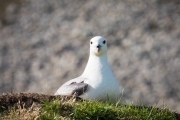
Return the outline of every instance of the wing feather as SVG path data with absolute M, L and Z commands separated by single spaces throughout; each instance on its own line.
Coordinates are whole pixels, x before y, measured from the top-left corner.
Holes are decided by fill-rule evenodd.
M 68 81 L 68 83 L 66 83 L 59 88 L 55 94 L 56 95 L 62 95 L 73 96 L 71 95 L 79 96 L 86 92 L 88 88 L 88 84 L 86 83 L 83 82 L 85 81 L 80 81 L 79 78 L 75 80 Z M 79 83 L 75 82 L 78 80 Z

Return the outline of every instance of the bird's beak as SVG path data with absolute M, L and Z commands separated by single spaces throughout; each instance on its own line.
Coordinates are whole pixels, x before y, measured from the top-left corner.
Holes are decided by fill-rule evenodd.
M 96 53 L 99 53 L 100 52 L 100 48 L 96 48 Z
M 101 45 L 97 45 L 96 52 L 98 54 L 99 54 L 101 49 Z

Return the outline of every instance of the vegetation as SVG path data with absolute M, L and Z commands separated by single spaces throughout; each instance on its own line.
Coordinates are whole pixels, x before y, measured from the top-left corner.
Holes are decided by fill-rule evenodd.
M 174 114 L 172 113 L 167 109 L 161 109 L 163 110 L 158 109 L 155 107 L 138 107 L 131 105 L 124 105 L 120 106 L 118 105 L 114 105 L 108 102 L 104 103 L 96 101 L 87 101 L 68 103 L 63 103 L 57 100 L 56 100 L 49 103 L 45 102 L 41 110 L 41 117 L 39 118 L 46 119 L 55 119 L 59 118 L 74 119 L 82 120 L 87 119 L 91 120 L 94 119 L 103 119 L 101 120 L 108 119 L 114 120 L 117 119 L 128 119 L 133 120 L 138 119 L 159 119 L 157 120 L 164 119 L 175 119 Z
M 81 101 L 74 101 L 73 99 L 66 101 L 65 101 L 61 99 L 55 99 L 48 102 L 43 100 L 41 104 L 33 104 L 31 107 L 27 108 L 21 105 L 19 105 L 16 107 L 11 107 L 7 110 L 3 110 L 3 108 L 1 108 L 1 112 L 0 117 L 2 119 L 14 119 L 12 120 L 21 119 L 27 119 L 48 120 L 58 120 L 65 119 L 69 120 L 73 119 L 82 120 L 134 120 L 176 120 L 174 112 L 170 112 L 168 109 L 164 108 L 165 109 L 160 109 L 155 106 L 145 107 L 143 106 L 139 107 L 132 105 L 121 105 L 117 104 L 115 105 L 108 102 L 88 101 L 85 100 Z
M 136 106 L 132 104 L 123 104 L 123 105 L 118 103 L 115 105 L 111 103 L 107 102 L 92 101 L 82 100 L 76 100 L 72 98 L 68 99 L 58 98 L 54 98 L 56 99 L 52 99 L 48 102 L 44 100 L 39 103 L 35 103 L 35 102 L 29 106 L 25 105 L 25 103 L 19 101 L 19 102 L 15 104 L 11 107 L 5 108 L 4 109 L 2 104 L 0 107 L 0 119 L 15 120 L 20 120 L 18 119 L 27 120 L 35 119 L 38 120 L 61 120 L 65 119 L 70 120 L 74 119 L 81 120 L 134 120 L 174 120 L 178 119 L 177 114 L 177 113 L 172 112 L 166 108 L 160 109 L 156 106 L 152 106 L 146 107 L 142 105 L 143 106 Z

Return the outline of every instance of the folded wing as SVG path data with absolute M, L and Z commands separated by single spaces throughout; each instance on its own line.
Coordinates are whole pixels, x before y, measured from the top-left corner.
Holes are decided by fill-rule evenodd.
M 59 88 L 55 94 L 56 95 L 62 95 L 73 96 L 71 95 L 79 96 L 86 92 L 88 88 L 88 84 L 84 83 L 84 81 L 79 82 L 81 83 L 73 82 L 72 82 L 68 84 L 63 85 Z

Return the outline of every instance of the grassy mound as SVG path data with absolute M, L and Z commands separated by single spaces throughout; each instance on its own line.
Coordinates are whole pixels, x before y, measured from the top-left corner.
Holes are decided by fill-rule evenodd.
M 139 119 L 146 120 L 175 120 L 179 119 L 177 114 L 168 110 L 169 109 L 163 108 L 165 109 L 160 109 L 155 106 L 144 107 L 144 106 L 125 105 L 121 105 L 117 104 L 115 105 L 108 102 L 90 101 L 84 100 L 80 100 L 76 98 L 59 97 L 51 96 L 47 97 L 48 95 L 44 95 L 45 97 L 40 96 L 41 100 L 37 100 L 37 97 L 31 99 L 26 96 L 26 94 L 17 94 L 22 97 L 16 101 L 18 102 L 12 102 L 12 97 L 7 101 L 14 103 L 8 106 L 10 107 L 5 106 L 7 98 L 4 96 L 0 96 L 0 105 L 1 103 L 0 112 L 0 119 L 11 119 L 15 120 L 18 119 L 29 120 L 33 119 L 40 120 L 59 120 L 63 119 L 92 120 L 141 120 Z M 31 104 L 28 102 L 28 99 L 32 101 Z M 28 106 L 25 104 L 29 103 L 29 105 Z M 34 94 L 37 95 L 39 94 Z

